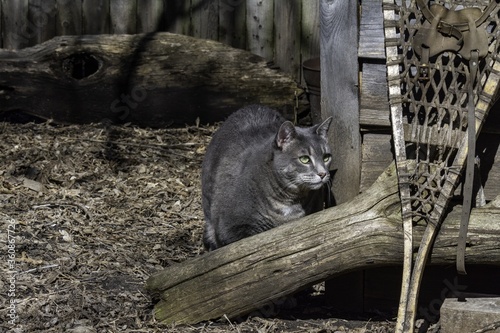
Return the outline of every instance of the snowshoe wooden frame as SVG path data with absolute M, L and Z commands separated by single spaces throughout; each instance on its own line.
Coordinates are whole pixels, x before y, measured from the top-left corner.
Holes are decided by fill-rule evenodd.
M 469 149 L 474 157 L 474 147 L 469 144 L 479 132 L 498 91 L 497 87 L 500 77 L 500 64 L 498 55 L 500 47 L 496 34 L 500 28 L 499 7 L 496 2 L 492 4 L 488 1 L 471 1 L 383 0 L 383 5 L 388 87 L 395 153 L 401 199 L 404 237 L 404 254 L 403 277 L 396 332 L 413 332 L 420 283 L 429 253 L 450 200 L 461 179 Z M 487 48 L 468 45 L 470 57 L 462 55 L 464 43 L 451 29 L 439 31 L 439 20 L 430 23 L 424 14 L 432 6 L 441 6 L 448 17 L 458 17 L 453 12 L 466 9 L 474 19 L 469 21 L 478 23 L 470 29 L 487 40 Z M 415 46 L 415 39 L 422 38 L 422 29 L 435 29 L 435 37 L 448 41 L 453 47 L 436 51 L 431 45 Z M 418 223 L 426 223 L 426 229 L 413 265 L 413 246 L 412 227 Z M 469 158 L 468 168 L 473 172 L 473 159 Z M 475 108 L 475 112 L 467 111 Z

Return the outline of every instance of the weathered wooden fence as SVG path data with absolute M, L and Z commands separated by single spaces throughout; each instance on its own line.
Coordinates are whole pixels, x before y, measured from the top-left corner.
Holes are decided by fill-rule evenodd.
M 340 170 L 345 169 L 349 174 L 336 177 L 349 184 L 350 191 L 341 191 L 348 195 L 344 200 L 367 188 L 392 160 L 389 108 L 386 82 L 381 0 L 364 0 L 360 2 L 346 2 L 307 0 L 0 0 L 0 48 L 17 49 L 37 44 L 59 35 L 143 33 L 166 31 L 207 39 L 217 40 L 234 47 L 246 49 L 267 59 L 299 81 L 303 83 L 300 69 L 302 61 L 320 55 L 320 17 L 323 17 L 323 77 L 323 112 L 329 113 L 340 108 L 344 109 L 344 118 L 335 119 L 340 128 L 345 127 L 347 132 L 338 131 L 333 145 L 344 151 L 339 156 L 351 155 L 343 159 L 346 167 L 336 166 Z M 488 122 L 479 143 L 485 142 L 488 153 L 494 158 L 486 187 L 489 198 L 498 192 L 496 180 L 500 178 L 500 172 L 495 166 L 500 155 L 492 144 L 496 140 L 482 139 L 489 135 L 498 136 L 498 128 L 493 121 Z M 350 96 L 340 93 L 342 89 L 348 89 Z M 488 118 L 498 117 L 494 111 Z M 346 25 L 352 27 L 349 34 Z M 344 184 L 338 184 L 341 189 L 345 188 Z M 322 15 L 320 8 L 324 4 Z
M 58 35 L 111 34 L 129 34 L 165 31 L 220 41 L 231 46 L 246 49 L 265 58 L 300 80 L 301 76 L 300 65 L 302 61 L 319 55 L 319 2 L 315 0 L 0 0 L 0 48 L 17 49 L 35 45 Z

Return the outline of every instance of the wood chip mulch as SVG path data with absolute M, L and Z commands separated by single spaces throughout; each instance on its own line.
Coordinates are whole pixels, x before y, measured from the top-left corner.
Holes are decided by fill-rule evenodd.
M 203 213 L 201 208 L 200 169 L 205 148 L 217 126 L 191 126 L 169 129 L 145 129 L 132 126 L 113 126 L 101 124 L 61 126 L 48 123 L 17 124 L 4 122 L 0 124 L 0 209 L 2 256 L 0 290 L 0 332 L 65 332 L 82 333 L 105 332 L 386 332 L 393 330 L 393 322 L 355 322 L 338 319 L 316 320 L 288 320 L 252 318 L 242 323 L 233 323 L 224 319 L 195 326 L 166 326 L 155 321 L 152 315 L 153 304 L 143 288 L 145 280 L 153 273 L 165 267 L 202 254 Z

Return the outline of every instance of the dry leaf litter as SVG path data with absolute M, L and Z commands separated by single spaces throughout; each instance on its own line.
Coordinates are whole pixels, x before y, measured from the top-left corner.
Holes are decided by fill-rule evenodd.
M 0 122 L 0 207 L 2 258 L 0 288 L 0 332 L 63 332 L 82 333 L 105 332 L 317 332 L 390 332 L 394 328 L 391 322 L 353 321 L 332 318 L 304 319 L 251 318 L 241 323 L 234 323 L 224 318 L 194 326 L 169 326 L 156 322 L 152 316 L 153 304 L 143 288 L 145 280 L 153 273 L 163 268 L 203 254 L 202 242 L 203 218 L 201 206 L 200 169 L 206 146 L 217 126 L 191 126 L 168 129 L 147 129 L 130 126 L 112 126 L 101 124 L 64 126 L 47 123 L 14 124 Z M 14 253 L 14 263 L 8 260 L 8 253 Z M 13 323 L 10 316 L 14 311 L 16 316 Z M 10 305 L 13 300 L 15 309 Z

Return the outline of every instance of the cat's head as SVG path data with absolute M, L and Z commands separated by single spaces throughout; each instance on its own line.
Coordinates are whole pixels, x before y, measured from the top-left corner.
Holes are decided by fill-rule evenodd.
M 332 116 L 320 124 L 307 128 L 295 127 L 291 122 L 287 121 L 281 125 L 275 138 L 275 151 L 273 161 L 274 167 L 278 174 L 285 179 L 290 188 L 302 191 L 317 190 L 329 181 L 329 168 L 331 163 L 332 157 L 328 142 L 327 133 L 332 120 Z

